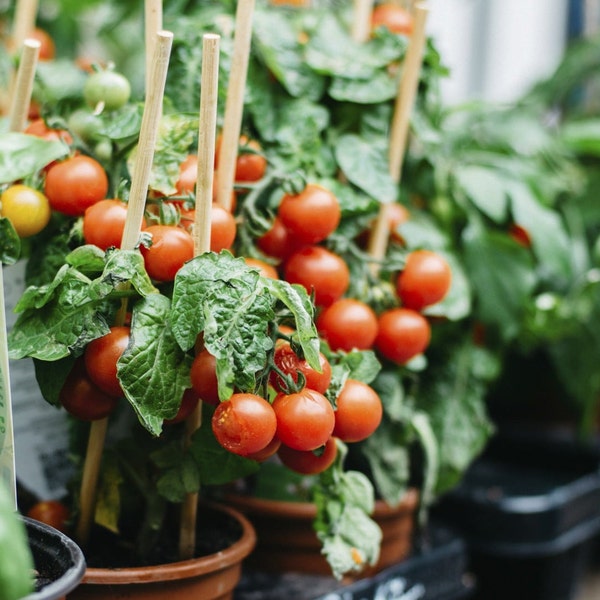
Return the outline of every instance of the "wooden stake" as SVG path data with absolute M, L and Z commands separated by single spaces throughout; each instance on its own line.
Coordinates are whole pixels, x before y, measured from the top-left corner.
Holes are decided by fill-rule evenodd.
M 161 31 L 156 34 L 153 54 L 150 93 L 145 102 L 135 163 L 133 173 L 126 220 L 121 243 L 121 249 L 133 249 L 137 245 L 144 215 L 148 186 L 161 114 L 165 83 L 173 37 L 172 32 Z M 108 418 L 91 422 L 80 492 L 80 513 L 75 535 L 80 545 L 85 546 L 88 541 L 94 514 L 98 479 L 108 423 Z M 121 311 L 124 315 L 126 304 Z
M 352 36 L 354 40 L 360 43 L 367 41 L 370 35 L 371 29 L 371 17 L 373 9 L 374 0 L 354 0 L 354 7 L 352 27 Z
M 242 120 L 244 103 L 244 99 L 251 42 L 252 24 L 255 0 L 239 0 L 236 13 L 235 32 L 232 62 L 229 78 L 222 136 L 218 159 L 217 182 L 217 203 L 231 212 L 231 198 L 234 185 L 235 171 Z
M 214 162 L 217 119 L 219 52 L 220 36 L 206 33 L 203 37 L 203 47 L 200 110 L 198 144 L 198 171 L 196 185 L 194 240 L 195 256 L 210 251 L 212 193 L 214 170 Z M 198 493 L 187 494 L 182 506 L 179 553 L 181 561 L 192 558 L 195 554 Z M 185 445 L 189 447 L 192 435 L 201 427 L 202 400 L 186 422 L 186 434 Z
M 415 4 L 414 19 L 414 26 L 404 62 L 398 93 L 396 99 L 391 129 L 389 153 L 389 170 L 394 181 L 399 184 L 401 179 L 402 167 L 408 136 L 411 114 L 414 104 L 418 86 L 426 39 L 425 27 L 428 9 L 425 3 Z M 377 260 L 381 260 L 385 255 L 389 238 L 389 203 L 382 203 L 370 236 L 368 251 L 371 256 Z M 377 273 L 380 267 L 375 261 L 372 265 L 373 272 Z
M 18 51 L 22 46 L 25 39 L 29 37 L 34 29 L 38 10 L 38 0 L 17 0 L 12 32 L 12 42 L 14 51 Z
M 152 60 L 154 52 L 154 46 L 157 33 L 163 29 L 163 24 L 162 0 L 145 0 L 145 51 L 146 63 L 145 68 L 146 98 L 149 96 L 151 88 Z
M 23 131 L 26 126 L 34 82 L 35 72 L 38 60 L 41 43 L 33 39 L 26 39 L 23 43 L 23 48 L 21 54 L 14 87 L 11 104 L 9 120 L 9 130 L 15 132 Z

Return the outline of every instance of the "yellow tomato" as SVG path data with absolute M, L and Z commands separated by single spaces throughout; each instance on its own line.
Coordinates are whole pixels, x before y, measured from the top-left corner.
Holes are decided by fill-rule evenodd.
M 51 210 L 48 199 L 40 192 L 28 186 L 17 184 L 9 187 L 0 195 L 0 215 L 8 218 L 20 237 L 25 238 L 36 234 L 43 230 L 50 220 Z

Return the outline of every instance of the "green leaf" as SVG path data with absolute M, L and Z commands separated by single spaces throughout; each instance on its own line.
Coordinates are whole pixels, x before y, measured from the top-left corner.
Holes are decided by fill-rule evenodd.
M 536 277 L 531 256 L 527 251 L 516 244 L 505 234 L 486 230 L 472 224 L 463 231 L 464 255 L 465 263 L 476 298 L 476 311 L 483 322 L 495 328 L 504 340 L 510 340 L 518 333 L 525 308 L 530 298 L 536 283 Z
M 33 94 L 34 98 L 43 104 L 52 105 L 62 100 L 71 99 L 80 99 L 87 76 L 85 72 L 77 66 L 73 60 L 64 58 L 58 58 L 51 61 L 39 61 L 36 70 L 36 79 Z
M 248 267 L 242 258 L 235 258 L 226 251 L 220 254 L 206 253 L 188 261 L 178 272 L 174 282 L 172 314 L 173 332 L 180 346 L 187 351 L 195 344 L 197 336 L 202 332 L 204 345 L 217 361 L 217 374 L 219 386 L 219 396 L 224 399 L 230 397 L 235 387 L 245 391 L 253 391 L 256 384 L 256 372 L 264 368 L 272 342 L 268 332 L 268 322 L 275 317 L 273 311 L 274 298 L 264 292 L 264 285 L 258 272 Z
M 42 360 L 53 361 L 82 352 L 87 343 L 108 333 L 109 328 L 103 316 L 99 313 L 96 303 L 89 295 L 90 280 L 75 270 L 65 265 L 51 284 L 27 289 L 17 304 L 14 310 L 21 311 L 9 335 L 10 358 L 18 359 L 28 356 Z
M 159 294 L 152 294 L 135 303 L 133 308 L 130 345 L 117 361 L 117 373 L 126 397 L 134 409 L 141 424 L 156 437 L 161 433 L 163 420 L 174 417 L 179 407 L 184 390 L 190 387 L 189 374 L 191 359 L 179 346 L 169 325 L 170 303 L 168 298 Z
M 59 140 L 49 141 L 36 136 L 26 134 L 9 132 L 0 135 L 0 183 L 9 183 L 26 178 L 38 172 L 52 162 L 67 156 L 70 151 L 68 145 Z
M 440 449 L 428 415 L 422 412 L 416 412 L 411 419 L 411 425 L 417 435 L 425 458 L 425 467 L 423 471 L 424 476 L 421 486 L 421 504 L 423 508 L 430 506 L 435 496 L 435 489 L 437 484 L 439 473 Z
M 564 143 L 575 152 L 582 155 L 593 156 L 600 156 L 600 119 L 596 117 L 567 122 L 562 128 L 559 135 Z
M 386 102 L 392 100 L 397 95 L 398 89 L 396 78 L 385 70 L 374 71 L 371 78 L 365 79 L 361 79 L 339 76 L 334 77 L 328 89 L 329 95 L 335 100 L 339 102 L 349 102 L 366 105 Z
M 20 255 L 21 247 L 20 239 L 10 221 L 5 217 L 0 217 L 0 263 L 7 265 L 12 265 L 17 261 Z
M 472 165 L 465 165 L 455 168 L 454 175 L 457 184 L 478 209 L 484 214 L 497 223 L 503 222 L 507 219 L 508 201 L 506 186 L 506 174 L 494 171 L 487 167 Z
M 398 193 L 398 189 L 389 172 L 387 153 L 387 148 L 352 134 L 340 136 L 335 146 L 335 155 L 341 169 L 348 180 L 370 196 L 382 202 L 392 202 L 396 200 Z
M 561 220 L 558 214 L 554 209 L 543 206 L 532 193 L 529 187 L 521 182 L 516 181 L 510 185 L 509 192 L 511 200 L 511 210 L 515 222 L 526 229 L 532 241 L 532 248 L 536 257 L 547 271 L 550 277 L 560 277 L 566 280 L 570 280 L 573 269 L 571 262 L 570 240 Z

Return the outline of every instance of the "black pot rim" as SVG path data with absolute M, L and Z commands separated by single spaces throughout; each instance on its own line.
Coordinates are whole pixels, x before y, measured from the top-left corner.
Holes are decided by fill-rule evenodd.
M 84 575 L 86 567 L 85 557 L 81 549 L 71 538 L 54 528 L 39 521 L 24 516 L 21 517 L 25 524 L 29 538 L 31 550 L 35 560 L 37 555 L 47 556 L 50 561 L 54 561 L 59 565 L 61 572 L 59 577 L 41 589 L 26 596 L 21 600 L 56 600 L 64 596 L 78 586 Z

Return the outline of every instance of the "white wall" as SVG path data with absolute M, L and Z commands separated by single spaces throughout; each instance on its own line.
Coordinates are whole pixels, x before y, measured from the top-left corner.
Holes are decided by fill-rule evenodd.
M 451 76 L 443 85 L 444 98 L 451 104 L 473 98 L 478 98 L 491 101 L 510 102 L 527 90 L 533 83 L 552 72 L 560 60 L 566 44 L 568 0 L 429 0 L 428 32 L 435 40 L 443 61 L 451 70 Z

